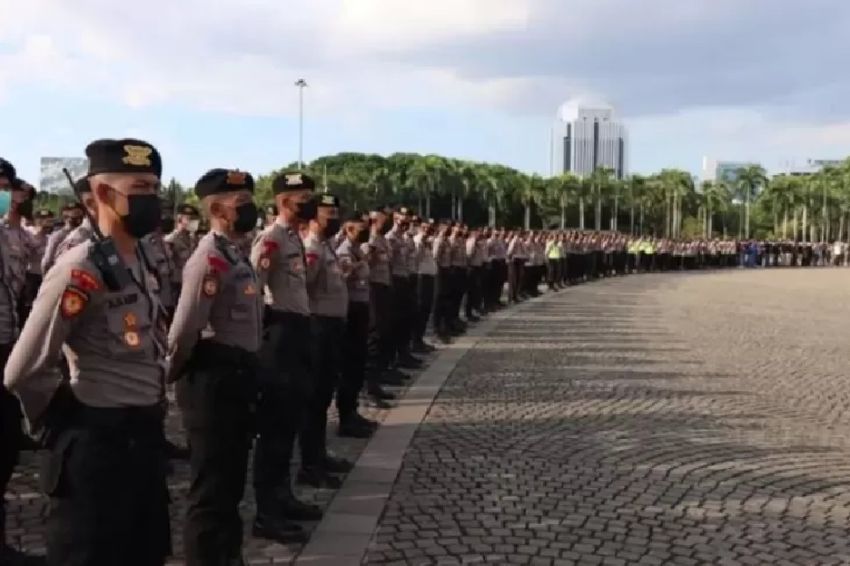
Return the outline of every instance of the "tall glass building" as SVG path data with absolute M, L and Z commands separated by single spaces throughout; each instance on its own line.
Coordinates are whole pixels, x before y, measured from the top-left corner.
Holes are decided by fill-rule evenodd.
M 553 126 L 550 150 L 550 174 L 554 176 L 567 172 L 571 172 L 580 177 L 588 177 L 596 168 L 603 167 L 613 170 L 616 178 L 621 179 L 627 175 L 628 162 L 627 157 L 627 135 L 625 126 L 616 120 L 614 109 L 605 103 L 577 99 L 566 102 L 559 108 L 556 121 Z

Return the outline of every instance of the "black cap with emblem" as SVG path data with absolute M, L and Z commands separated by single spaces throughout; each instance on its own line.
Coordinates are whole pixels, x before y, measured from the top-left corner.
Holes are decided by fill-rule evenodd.
M 317 196 L 317 206 L 322 207 L 340 207 L 340 201 L 338 197 L 334 195 L 326 193 L 324 193 Z
M 272 188 L 275 195 L 286 192 L 306 190 L 315 190 L 315 182 L 312 178 L 305 174 L 300 172 L 286 172 L 275 177 L 272 184 Z
M 144 141 L 130 138 L 123 139 L 102 139 L 94 141 L 87 146 L 85 151 L 89 161 L 88 176 L 104 173 L 151 173 L 160 178 L 162 171 L 162 165 L 161 156 L 154 146 Z
M 177 210 L 177 214 L 186 216 L 195 217 L 199 217 L 200 214 L 198 209 L 192 205 L 186 204 L 181 204 Z
M 265 210 L 265 214 L 271 216 L 276 216 L 278 215 L 278 211 L 276 205 L 272 204 L 268 205 L 266 205 L 264 209 Z
M 195 193 L 199 198 L 203 198 L 213 195 L 246 190 L 252 193 L 254 192 L 254 179 L 249 173 L 242 171 L 217 168 L 209 171 L 202 176 L 195 184 Z

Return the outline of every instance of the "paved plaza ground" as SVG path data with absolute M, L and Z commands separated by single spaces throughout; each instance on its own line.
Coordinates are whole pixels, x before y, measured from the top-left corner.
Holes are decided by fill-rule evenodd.
M 385 416 L 389 421 L 372 443 L 332 441 L 339 453 L 363 457 L 334 503 L 331 492 L 306 493 L 332 508 L 314 541 L 305 551 L 248 539 L 247 556 L 252 564 L 288 563 L 301 552 L 301 564 L 463 564 L 850 564 L 850 306 L 850 269 L 780 269 L 629 276 L 570 288 L 491 317 L 472 338 L 440 353 L 407 402 Z M 29 455 L 15 480 L 12 505 L 15 541 L 39 553 L 44 502 L 36 493 L 35 464 Z M 172 481 L 174 531 L 179 535 L 186 465 L 179 464 Z M 250 517 L 253 494 L 249 491 L 243 516 Z M 363 504 L 346 512 L 339 500 Z M 347 518 L 357 520 L 334 531 Z

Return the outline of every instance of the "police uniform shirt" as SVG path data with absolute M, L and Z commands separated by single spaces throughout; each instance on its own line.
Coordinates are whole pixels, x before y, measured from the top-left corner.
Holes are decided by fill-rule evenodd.
M 161 401 L 165 371 L 166 324 L 161 306 L 153 285 L 154 275 L 147 270 L 140 256 L 134 264 L 129 266 L 133 280 L 120 291 L 109 291 L 89 257 L 93 242 L 87 242 L 68 251 L 46 275 L 29 317 L 6 365 L 4 384 L 21 399 L 25 415 L 30 425 L 42 415 L 62 378 L 58 363 L 63 351 L 68 364 L 71 388 L 76 398 L 86 405 L 97 407 L 151 406 Z
M 437 264 L 432 249 L 433 242 L 431 238 L 422 233 L 418 233 L 413 237 L 414 251 L 414 255 L 416 259 L 416 266 L 415 273 L 423 275 L 437 275 Z
M 439 269 L 440 268 L 449 268 L 451 265 L 451 246 L 448 238 L 441 235 L 435 238 L 432 247 L 432 254 Z
M 369 276 L 369 266 L 362 251 L 357 244 L 353 243 L 349 238 L 345 237 L 339 245 L 336 251 L 337 256 L 344 273 L 344 277 L 348 291 L 348 300 L 352 302 L 369 303 L 370 299 Z
M 465 243 L 462 238 L 455 236 L 449 237 L 449 243 L 451 251 L 451 267 L 467 267 L 467 259 Z
M 180 283 L 185 265 L 195 249 L 195 240 L 192 234 L 188 230 L 182 229 L 176 229 L 169 234 L 164 238 L 164 242 L 168 249 L 172 264 L 172 282 L 176 284 Z
M 18 231 L 4 223 L 0 223 L 0 344 L 8 344 L 13 343 L 17 335 L 17 305 L 25 282 L 26 264 L 26 249 Z
M 48 234 L 42 230 L 33 226 L 27 230 L 32 243 L 32 247 L 31 251 L 28 255 L 27 273 L 42 275 L 42 263 L 47 244 Z
M 258 352 L 261 343 L 262 329 L 263 301 L 258 279 L 247 258 L 243 256 L 236 243 L 216 231 L 211 231 L 203 237 L 184 265 L 181 291 L 168 337 L 172 379 L 178 377 L 178 373 L 189 358 L 198 339 L 207 339 L 219 344 L 240 348 L 248 352 Z
M 386 235 L 385 239 L 389 247 L 390 253 L 390 270 L 393 277 L 406 277 L 410 274 L 408 268 L 407 247 L 403 240 L 403 235 L 396 225 Z
M 170 309 L 174 307 L 176 303 L 175 291 L 172 278 L 172 274 L 174 267 L 162 235 L 158 233 L 152 233 L 142 239 L 142 244 L 148 259 L 151 263 L 151 267 L 156 270 L 156 276 L 160 298 L 163 306 Z
M 261 289 L 265 291 L 265 303 L 275 310 L 310 316 L 309 301 L 306 288 L 306 280 L 304 248 L 300 236 L 288 225 L 279 218 L 262 232 L 255 240 L 251 250 L 250 263 L 257 273 Z
M 91 224 L 88 218 L 85 218 L 81 224 L 70 232 L 58 245 L 53 262 L 54 263 L 65 253 L 71 249 L 89 240 L 92 235 L 92 229 Z
M 71 232 L 72 228 L 64 224 L 60 229 L 53 232 L 47 238 L 44 254 L 42 258 L 41 269 L 42 274 L 45 274 L 55 262 L 57 255 L 58 248 L 61 243 Z
M 387 285 L 391 285 L 391 276 L 390 267 L 391 251 L 386 239 L 382 234 L 371 233 L 368 244 L 364 244 L 364 248 L 368 253 L 370 272 L 370 282 Z
M 414 240 L 414 235 L 407 231 L 404 235 L 402 240 L 404 247 L 407 260 L 407 270 L 409 275 L 414 275 L 418 273 L 418 264 L 417 249 Z
M 468 237 L 465 244 L 465 249 L 468 260 L 471 267 L 480 267 L 483 263 L 483 259 L 478 250 L 477 241 L 474 237 Z
M 311 233 L 304 240 L 306 263 L 306 284 L 311 314 L 320 316 L 338 318 L 344 318 L 347 314 L 348 302 L 347 287 L 343 278 L 341 266 L 335 252 L 327 241 L 321 240 L 315 235 Z

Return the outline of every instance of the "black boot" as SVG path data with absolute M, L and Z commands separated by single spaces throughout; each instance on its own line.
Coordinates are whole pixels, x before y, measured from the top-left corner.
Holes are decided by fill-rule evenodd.
M 291 479 L 287 476 L 284 480 L 284 486 L 280 488 L 276 494 L 276 502 L 283 516 L 287 519 L 294 521 L 316 521 L 321 519 L 323 514 L 322 510 L 316 505 L 305 503 L 296 498 L 291 488 Z
M 322 467 L 317 465 L 304 467 L 302 464 L 302 468 L 298 472 L 296 481 L 300 484 L 307 485 L 318 489 L 322 488 L 335 489 L 339 489 L 343 482 L 337 477 L 329 473 Z
M 324 459 L 324 467 L 327 472 L 334 474 L 345 474 L 349 472 L 354 468 L 354 464 L 348 460 L 330 455 L 326 455 Z
M 309 537 L 300 525 L 289 521 L 281 516 L 269 515 L 262 515 L 258 513 L 254 521 L 252 528 L 252 533 L 254 537 L 270 540 L 283 544 L 301 544 L 306 543 Z

